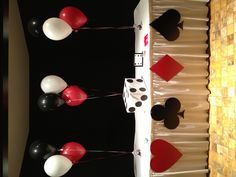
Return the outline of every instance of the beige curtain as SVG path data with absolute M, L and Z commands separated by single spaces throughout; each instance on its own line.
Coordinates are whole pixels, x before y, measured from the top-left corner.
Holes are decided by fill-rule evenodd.
M 192 176 L 197 177 L 206 177 L 208 172 L 208 157 L 209 135 L 208 131 L 209 125 L 208 120 L 209 104 L 208 99 L 209 91 L 207 87 L 208 83 L 208 64 L 209 66 L 208 60 L 209 56 L 206 51 L 208 47 L 208 11 L 207 0 L 150 0 L 150 20 L 151 22 L 169 9 L 175 9 L 179 11 L 181 15 L 181 21 L 184 20 L 183 31 L 180 31 L 180 35 L 178 39 L 174 41 L 168 41 L 160 34 L 151 27 L 151 61 L 153 65 L 163 56 L 167 54 L 174 58 L 178 62 L 185 67 L 184 69 L 168 82 L 162 79 L 154 73 L 152 73 L 152 105 L 159 104 L 164 104 L 165 100 L 170 97 L 175 97 L 179 99 L 181 103 L 181 109 L 185 111 L 185 119 L 180 118 L 180 124 L 176 129 L 170 130 L 164 127 L 163 122 L 152 121 L 152 140 L 160 138 L 166 140 L 177 148 L 183 155 L 180 160 L 169 169 L 162 173 L 158 173 L 151 171 L 151 177 L 159 176 L 184 177 L 188 177 Z

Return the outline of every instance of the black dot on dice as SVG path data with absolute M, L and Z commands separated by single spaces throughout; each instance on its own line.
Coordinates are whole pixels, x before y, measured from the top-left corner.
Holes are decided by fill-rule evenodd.
M 130 92 L 136 92 L 136 89 L 134 88 L 130 88 Z
M 134 81 L 131 79 L 127 79 L 127 82 L 132 83 Z
M 139 90 L 144 92 L 145 90 L 146 92 L 146 88 L 141 87 L 140 89 L 139 87 Z
M 143 103 L 139 101 L 135 103 L 135 106 L 140 107 L 142 104 Z
M 147 95 L 143 95 L 142 97 L 141 95 L 141 100 L 143 101 L 147 100 L 148 96 L 147 98 Z
M 139 82 L 143 82 L 143 80 L 142 79 L 138 79 L 135 81 Z
M 129 112 L 134 112 L 135 110 L 135 108 L 134 107 L 130 107 L 129 110 Z

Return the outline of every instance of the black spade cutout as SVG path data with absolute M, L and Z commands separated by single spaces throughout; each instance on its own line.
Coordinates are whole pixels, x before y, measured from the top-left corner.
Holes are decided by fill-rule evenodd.
M 158 18 L 153 21 L 150 25 L 151 26 L 169 41 L 173 41 L 177 39 L 178 38 L 180 33 L 179 29 L 180 27 L 183 31 L 183 21 L 179 23 L 180 19 L 181 19 L 181 15 L 180 14 L 177 10 L 173 9 L 170 9 L 168 10 Z
M 185 110 L 184 110 L 181 112 L 179 112 L 181 107 L 181 103 L 180 102 L 177 98 L 171 97 L 172 98 L 168 98 L 165 103 L 165 106 L 161 105 L 154 105 L 151 110 L 151 116 L 153 120 L 159 121 L 164 120 L 164 124 L 166 128 L 171 129 L 175 129 L 179 124 L 179 117 L 180 115 L 183 119 L 184 118 L 184 114 Z

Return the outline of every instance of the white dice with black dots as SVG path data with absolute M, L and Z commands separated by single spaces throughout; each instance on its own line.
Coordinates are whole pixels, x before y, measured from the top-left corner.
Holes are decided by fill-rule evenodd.
M 122 95 L 124 102 L 126 110 L 129 113 L 134 113 L 136 110 L 141 108 L 146 100 L 148 99 L 147 93 L 147 89 L 145 83 L 143 79 L 131 78 L 125 78 L 123 91 L 123 95 Z

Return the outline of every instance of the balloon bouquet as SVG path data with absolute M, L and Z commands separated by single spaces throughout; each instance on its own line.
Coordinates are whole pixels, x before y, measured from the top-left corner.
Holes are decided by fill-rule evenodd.
M 45 111 L 49 111 L 57 109 L 59 107 L 65 103 L 70 106 L 77 106 L 83 103 L 88 97 L 88 96 L 79 86 L 75 85 L 68 86 L 68 85 L 61 77 L 54 75 L 48 75 L 42 79 L 40 86 L 44 93 L 44 94 L 39 97 L 38 101 L 38 105 L 41 110 Z
M 32 143 L 29 148 L 29 154 L 33 160 L 45 160 L 44 165 L 44 170 L 47 175 L 53 177 L 59 177 L 65 175 L 72 167 L 74 165 L 80 162 L 82 163 L 86 162 L 90 162 L 88 161 L 81 161 L 81 160 L 86 154 L 90 152 L 94 153 L 101 152 L 106 152 L 114 154 L 113 156 L 118 156 L 125 155 L 129 154 L 140 155 L 138 150 L 136 151 L 131 152 L 121 151 L 114 151 L 92 150 L 86 150 L 80 143 L 74 142 L 69 142 L 65 144 L 59 149 L 55 148 L 55 147 L 40 140 L 37 140 Z M 99 159 L 93 159 L 89 161 L 105 159 L 106 158 L 97 158 Z
M 28 30 L 33 36 L 38 37 L 43 35 L 43 34 L 50 39 L 55 41 L 59 41 L 64 39 L 70 35 L 73 31 L 77 32 L 79 28 L 80 29 L 90 29 L 94 30 L 113 29 L 131 29 L 136 28 L 141 29 L 141 25 L 133 26 L 110 27 L 81 27 L 83 26 L 87 23 L 88 19 L 84 13 L 78 8 L 73 6 L 67 6 L 61 10 L 58 17 L 54 17 L 48 18 L 43 24 L 39 19 L 35 18 L 32 18 L 28 23 Z
M 108 94 L 101 96 L 92 96 L 94 97 L 89 96 L 77 85 L 72 85 L 68 86 L 68 84 L 60 77 L 56 75 L 47 75 L 47 76 L 43 78 L 40 84 L 41 88 L 44 93 L 38 99 L 38 107 L 43 111 L 52 111 L 56 109 L 64 104 L 66 104 L 69 106 L 78 106 L 80 105 L 88 99 L 97 99 L 103 97 L 107 97 L 120 96 L 123 94 L 121 93 L 115 92 L 111 92 Z
M 75 7 L 71 6 L 67 6 L 61 10 L 58 17 L 53 17 L 49 18 L 42 24 L 39 19 L 33 18 L 28 22 L 28 29 L 31 34 L 36 37 L 43 36 L 43 32 L 48 38 L 52 40 L 57 41 L 64 39 L 69 36 L 72 32 L 73 30 L 77 30 L 78 29 L 86 23 L 88 19 L 87 18 L 85 14 L 79 9 Z
M 86 153 L 86 149 L 80 144 L 76 142 L 69 142 L 63 145 L 61 149 L 57 149 L 51 145 L 39 140 L 37 140 L 30 145 L 29 149 L 29 153 L 31 157 L 35 160 L 42 160 L 42 159 L 46 160 L 44 164 L 44 170 L 46 174 L 52 177 L 58 177 L 63 175 L 69 171 L 73 164 L 76 164 Z

